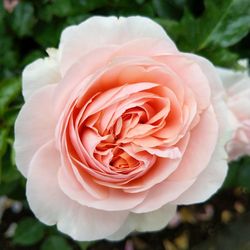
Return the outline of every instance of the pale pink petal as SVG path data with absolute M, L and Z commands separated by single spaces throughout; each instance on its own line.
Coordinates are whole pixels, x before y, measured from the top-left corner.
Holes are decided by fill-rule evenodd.
M 215 149 L 216 144 L 218 140 L 218 135 L 219 131 L 217 119 L 213 110 L 211 106 L 210 108 L 203 112 L 201 116 L 200 121 L 196 127 L 191 131 L 191 135 L 189 143 L 185 152 L 183 156 L 182 161 L 175 172 L 169 177 L 169 180 L 178 181 L 190 179 L 199 177 L 198 176 L 207 166 Z M 192 164 L 190 167 L 190 163 Z
M 228 161 L 235 160 L 244 155 L 250 155 L 250 108 L 248 108 L 250 105 L 250 78 L 248 75 L 247 71 L 243 72 L 237 72 L 232 70 L 217 68 L 217 70 L 223 82 L 226 94 L 226 100 L 228 107 L 232 113 L 232 124 L 234 125 L 234 129 L 233 138 L 230 138 L 226 145 L 226 149 L 228 153 Z
M 156 210 L 160 208 L 171 201 L 175 200 L 179 195 L 185 191 L 194 183 L 196 179 L 189 179 L 187 180 L 183 180 L 179 182 L 173 181 L 164 181 L 156 185 L 149 191 L 147 196 L 143 202 L 135 208 L 131 210 L 132 212 L 137 213 L 145 213 L 150 212 Z
M 151 38 L 138 38 L 134 40 L 128 41 L 127 42 L 122 44 L 123 45 L 118 47 L 120 48 L 115 52 L 113 56 L 116 57 L 141 56 L 144 56 L 161 55 L 172 53 L 175 53 L 178 49 L 172 45 L 174 44 L 168 42 L 168 39 L 164 39 L 153 37 Z M 143 44 L 143 46 L 140 45 Z
M 205 75 L 209 82 L 210 92 L 212 93 L 211 98 L 212 96 L 212 102 L 216 102 L 221 99 L 223 94 L 225 93 L 224 90 L 222 82 L 213 64 L 205 58 L 194 54 L 188 53 L 181 53 L 181 54 L 186 56 L 188 59 L 192 60 L 199 65 L 200 69 L 201 69 L 203 74 Z
M 26 66 L 23 72 L 22 76 L 22 80 L 23 88 L 22 87 L 23 95 L 26 102 L 30 96 L 36 92 L 39 89 L 47 85 L 53 84 L 57 84 L 60 81 L 61 77 L 59 70 L 59 66 L 57 61 L 56 56 L 52 57 L 47 57 L 43 59 L 39 59 Z
M 223 182 L 226 176 L 228 168 L 227 159 L 227 155 L 225 151 L 225 147 L 226 143 L 232 134 L 232 129 L 230 125 L 231 115 L 227 109 L 222 99 L 214 104 L 214 108 L 217 114 L 218 124 L 220 125 L 219 130 L 219 139 L 210 161 L 208 165 L 204 170 L 199 176 L 193 185 L 189 188 L 175 200 L 172 202 L 175 204 L 191 204 L 205 201 L 219 189 Z
M 47 142 L 54 138 L 55 125 L 55 117 L 53 113 L 52 96 L 56 85 L 49 85 L 39 90 L 33 95 L 29 98 L 22 108 L 16 120 L 15 127 L 15 137 L 14 146 L 16 158 L 16 163 L 18 168 L 25 177 L 28 171 L 29 165 L 32 158 L 37 149 Z
M 106 237 L 119 229 L 126 219 L 128 214 L 128 211 L 111 212 L 107 212 L 83 206 L 71 199 L 62 192 L 57 182 L 57 176 L 60 163 L 60 158 L 59 153 L 55 148 L 53 141 L 40 148 L 36 153 L 31 163 L 31 167 L 29 171 L 27 182 L 27 196 L 29 203 L 31 209 L 38 218 L 44 223 L 50 225 L 56 224 L 59 230 L 71 236 L 74 240 L 86 241 L 95 240 Z
M 216 70 L 221 80 L 226 91 L 228 91 L 230 95 L 241 91 L 246 89 L 249 85 L 246 80 L 249 79 L 248 73 L 247 70 L 243 71 L 238 71 L 225 68 L 217 67 L 216 66 Z M 247 59 L 243 66 L 246 67 L 247 67 Z
M 216 119 L 215 119 L 213 110 L 211 108 L 202 115 L 200 123 L 197 126 L 192 132 L 190 138 L 189 143 L 183 156 L 182 161 L 176 170 L 166 179 L 157 185 L 152 188 L 149 192 L 143 203 L 136 207 L 133 211 L 138 213 L 143 212 L 151 211 L 158 208 L 171 201 L 176 199 L 194 183 L 199 176 L 198 176 L 208 165 L 210 161 L 215 148 L 214 148 L 218 139 L 218 127 Z M 204 140 L 206 142 L 204 145 Z
M 92 196 L 85 190 L 83 188 L 76 185 L 70 185 L 70 179 L 66 172 L 60 170 L 58 178 L 60 187 L 63 191 L 66 194 L 73 200 L 80 204 L 93 208 L 100 209 L 106 211 L 122 211 L 130 209 L 136 206 L 142 202 L 146 196 L 146 192 L 136 193 L 138 194 L 130 194 L 132 195 L 127 194 L 121 190 L 117 189 L 111 189 L 105 198 L 99 199 Z
M 185 205 L 204 202 L 214 194 L 221 186 L 226 176 L 228 168 L 227 160 L 226 159 L 227 157 L 224 149 L 224 145 L 218 144 L 215 150 L 210 162 L 206 168 L 199 176 L 193 185 L 189 188 L 183 193 L 175 200 L 170 203 L 172 204 Z
M 152 148 L 146 148 L 144 147 L 145 150 L 150 153 L 157 156 L 165 158 L 174 159 L 181 158 L 182 154 L 178 147 L 166 147 L 162 146 L 164 147 Z
M 207 108 L 210 103 L 210 94 L 211 94 L 209 78 L 208 77 L 202 70 L 200 66 L 192 57 L 188 58 L 188 56 L 185 56 L 186 54 L 181 53 L 176 55 L 171 55 L 158 57 L 158 60 L 166 63 L 167 66 L 171 68 L 176 72 L 186 85 L 190 87 L 196 97 L 197 102 L 199 103 L 198 107 L 201 109 Z
M 126 18 L 106 17 L 96 16 L 88 19 L 79 25 L 71 26 L 65 29 L 62 34 L 59 47 L 61 67 L 62 72 L 66 72 L 76 61 L 84 55 L 97 48 L 106 45 L 120 45 L 139 38 L 146 38 L 163 39 L 167 41 L 169 45 L 169 47 L 175 49 L 175 45 L 165 32 L 161 26 L 146 17 L 134 16 Z
M 109 47 L 105 48 L 98 49 L 85 55 L 84 57 L 79 59 L 75 65 L 68 70 L 67 74 L 63 76 L 62 80 L 58 86 L 56 91 L 55 98 L 56 102 L 55 103 L 57 112 L 61 114 L 61 110 L 64 110 L 67 103 L 71 103 L 76 98 L 76 94 L 79 94 L 79 89 L 87 88 L 91 81 L 97 80 L 95 79 L 92 74 L 101 69 L 105 66 L 107 61 L 111 58 L 112 52 L 116 49 L 113 47 Z M 96 91 L 93 95 L 94 95 L 98 92 Z M 97 74 L 97 78 L 100 76 Z
M 127 219 L 120 229 L 115 233 L 107 238 L 107 239 L 112 240 L 120 240 L 127 236 L 130 233 L 134 231 L 140 232 L 144 232 L 155 231 L 163 229 L 173 217 L 175 215 L 176 211 L 176 206 L 169 204 L 167 204 L 159 209 L 151 212 L 145 213 L 136 214 L 134 213 L 130 213 Z

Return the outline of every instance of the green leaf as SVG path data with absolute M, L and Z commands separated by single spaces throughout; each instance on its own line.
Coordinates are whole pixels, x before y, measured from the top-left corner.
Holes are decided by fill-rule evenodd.
M 1 197 L 3 195 L 8 195 L 8 196 L 10 199 L 10 195 L 9 194 L 13 192 L 14 191 L 18 184 L 17 182 L 11 183 L 11 186 L 10 183 L 5 183 L 1 181 L 0 182 L 0 193 Z
M 136 3 L 141 5 L 142 4 L 146 1 L 144 0 L 136 0 Z
M 73 8 L 73 5 L 72 5 L 70 0 L 54 0 L 50 6 L 49 4 L 49 10 L 55 15 L 59 17 L 66 17 L 70 15 Z
M 78 242 L 78 244 L 81 250 L 87 250 L 89 246 L 92 246 L 90 245 L 94 244 L 94 242 Z
M 71 250 L 73 249 L 69 244 L 67 241 L 67 240 L 60 236 L 50 236 L 49 238 L 44 241 L 40 249 L 43 250 L 58 250 L 56 249 L 65 250 Z
M 238 180 L 238 185 L 242 187 L 248 189 L 246 190 L 250 191 L 250 157 L 245 157 L 243 160 L 243 164 L 239 167 Z
M 79 5 L 83 8 L 81 9 L 80 7 L 81 13 L 82 11 L 89 12 L 99 8 L 106 7 L 110 4 L 111 1 L 107 0 L 90 0 L 92 1 L 86 0 L 77 1 L 79 0 L 73 0 L 73 1 L 76 6 L 76 2 L 80 4 Z M 125 2 L 119 1 L 123 3 Z M 133 4 L 131 3 L 133 2 L 129 3 L 129 4 Z M 119 2 L 118 0 L 117 3 Z
M 226 48 L 216 47 L 212 47 L 206 48 L 200 52 L 201 55 L 212 61 L 215 65 L 223 67 L 233 68 L 237 69 L 239 66 L 238 62 L 239 56 L 238 54 L 232 52 Z
M 223 188 L 233 188 L 237 187 L 238 183 L 238 173 L 240 166 L 240 165 L 239 161 L 234 161 L 229 164 L 229 167 L 227 175 L 225 180 L 223 184 Z
M 177 18 L 181 17 L 182 11 L 183 13 L 183 8 L 185 1 L 186 0 L 153 0 L 153 5 L 159 17 L 172 18 L 174 19 Z
M 15 78 L 11 78 L 4 81 L 0 82 L 0 116 L 2 116 L 7 110 L 6 110 L 9 104 L 19 96 L 21 91 L 21 84 L 19 79 Z
M 230 188 L 239 187 L 244 188 L 249 191 L 250 191 L 250 157 L 244 157 L 240 159 L 240 160 L 232 162 L 229 166 L 229 170 L 225 181 L 223 185 L 224 188 Z
M 47 23 L 42 22 L 38 25 L 36 30 L 34 33 L 35 39 L 37 43 L 38 43 L 45 48 L 52 47 L 57 47 L 59 41 L 60 35 L 63 29 L 66 24 L 65 19 L 63 22 L 63 20 L 60 22 L 54 23 L 54 25 L 50 25 Z
M 34 15 L 34 9 L 31 3 L 25 2 L 20 2 L 16 7 L 13 13 L 13 16 L 11 24 L 13 29 L 19 37 L 23 37 L 23 36 L 31 34 L 31 31 L 36 21 Z
M 0 157 L 1 157 L 5 154 L 7 147 L 7 137 L 8 133 L 7 129 L 1 129 L 0 134 Z
M 7 129 L 1 129 L 0 134 L 0 183 L 2 180 L 2 169 L 3 161 L 2 157 L 5 153 L 7 149 L 7 139 L 8 133 Z
M 35 219 L 26 217 L 28 218 L 25 218 L 23 219 L 18 223 L 17 228 L 14 237 L 13 242 L 16 244 L 25 246 L 32 245 L 38 242 L 43 238 L 45 230 L 44 232 L 45 226 Z
M 1 64 L 0 77 L 3 73 L 2 72 L 2 65 L 8 69 L 13 69 L 17 67 L 18 57 L 16 49 L 14 45 L 15 45 L 15 43 L 12 37 L 8 36 L 7 36 L 5 32 L 1 33 L 0 31 L 0 38 L 1 36 L 0 43 L 0 49 L 1 47 L 0 54 L 0 66 Z M 1 29 L 1 25 L 0 27 Z
M 178 33 L 178 42 L 183 50 L 198 52 L 213 45 L 224 47 L 230 46 L 236 43 L 246 36 L 250 29 L 250 0 L 223 0 L 219 1 L 213 0 L 206 0 L 205 5 L 206 7 L 203 15 L 198 18 L 194 18 L 190 12 L 186 9 L 185 13 L 176 32 Z
M 250 0 L 231 0 L 229 1 L 224 1 L 227 3 L 223 7 L 223 12 L 221 16 L 213 30 L 211 30 L 210 36 L 207 37 L 207 44 L 211 42 L 211 43 L 215 43 L 223 47 L 227 47 L 233 45 L 242 39 L 250 30 Z M 213 10 L 218 9 L 218 5 L 214 4 L 210 6 L 210 2 L 207 1 L 208 8 L 212 11 Z
M 4 183 L 9 183 L 10 186 L 11 184 L 11 183 L 17 180 L 21 177 L 19 171 L 17 171 L 16 166 L 12 163 L 14 162 L 3 162 L 2 171 L 1 181 L 6 182 Z M 9 154 L 13 154 L 13 150 L 12 148 L 12 152 Z M 11 155 L 8 157 L 12 158 L 12 156 Z M 13 161 L 11 158 L 10 161 Z
M 154 20 L 160 24 L 166 31 L 169 36 L 175 41 L 177 40 L 178 34 L 176 31 L 179 27 L 178 28 L 179 24 L 177 21 L 176 21 L 164 18 L 155 18 Z

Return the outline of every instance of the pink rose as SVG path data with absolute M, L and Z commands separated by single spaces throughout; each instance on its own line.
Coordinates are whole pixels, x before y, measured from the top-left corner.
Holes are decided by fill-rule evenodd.
M 232 70 L 225 69 L 219 68 L 218 71 L 223 81 L 224 86 L 226 90 L 227 96 L 227 103 L 229 108 L 234 116 L 236 129 L 231 140 L 227 143 L 226 148 L 229 156 L 229 160 L 235 160 L 244 155 L 250 155 L 250 78 L 247 73 L 247 71 L 243 72 L 236 72 Z
M 23 93 L 25 101 L 17 119 L 15 129 L 15 140 L 16 160 L 18 168 L 27 179 L 27 196 L 30 207 L 39 220 L 49 225 L 57 224 L 58 229 L 77 240 L 92 240 L 106 238 L 115 240 L 123 238 L 132 231 L 149 231 L 162 229 L 175 214 L 176 205 L 201 202 L 207 199 L 221 186 L 227 171 L 226 153 L 223 148 L 228 136 L 227 108 L 223 100 L 223 89 L 222 84 L 212 64 L 202 57 L 178 51 L 175 45 L 159 25 L 147 18 L 141 17 L 118 18 L 114 17 L 93 17 L 78 25 L 69 27 L 63 31 L 58 50 L 48 49 L 49 57 L 38 60 L 27 66 L 23 73 Z

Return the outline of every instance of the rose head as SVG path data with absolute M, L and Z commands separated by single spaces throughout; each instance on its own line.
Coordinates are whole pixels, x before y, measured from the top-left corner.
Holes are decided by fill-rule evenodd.
M 71 26 L 63 31 L 58 50 L 48 49 L 49 58 L 40 59 L 27 66 L 23 73 L 23 93 L 25 101 L 17 119 L 15 129 L 15 140 L 16 160 L 18 168 L 27 179 L 27 198 L 32 211 L 43 222 L 49 225 L 57 224 L 59 230 L 78 240 L 91 240 L 103 238 L 121 239 L 133 230 L 142 231 L 158 230 L 164 227 L 172 217 L 178 204 L 188 204 L 205 201 L 222 185 L 227 170 L 226 155 L 223 148 L 228 135 L 227 110 L 221 97 L 223 88 L 212 64 L 205 59 L 194 55 L 180 52 L 161 27 L 149 19 L 141 17 L 118 18 L 112 17 L 93 17 L 77 26 Z
M 218 73 L 220 74 L 226 93 L 227 104 L 234 117 L 235 129 L 232 139 L 226 144 L 226 149 L 229 156 L 229 160 L 236 160 L 240 157 L 244 155 L 250 155 L 250 93 L 250 78 L 247 71 L 243 72 L 237 72 L 228 69 L 218 68 Z

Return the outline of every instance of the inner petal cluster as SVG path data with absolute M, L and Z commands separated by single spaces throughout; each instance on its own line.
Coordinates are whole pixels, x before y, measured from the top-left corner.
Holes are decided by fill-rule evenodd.
M 64 147 L 69 165 L 73 165 L 74 172 L 79 176 L 88 174 L 93 182 L 104 186 L 121 189 L 132 187 L 134 181 L 143 176 L 153 168 L 156 162 L 164 158 L 173 159 L 180 159 L 183 153 L 179 142 L 185 136 L 188 129 L 197 117 L 196 102 L 192 92 L 186 87 L 180 85 L 181 81 L 173 73 L 164 71 L 159 67 L 138 67 L 132 68 L 124 68 L 117 71 L 117 78 L 113 77 L 113 81 L 106 82 L 107 77 L 104 73 L 93 85 L 99 85 L 100 91 L 93 93 L 91 89 L 79 89 L 80 95 L 75 99 L 68 117 L 68 125 L 65 129 L 64 138 Z

